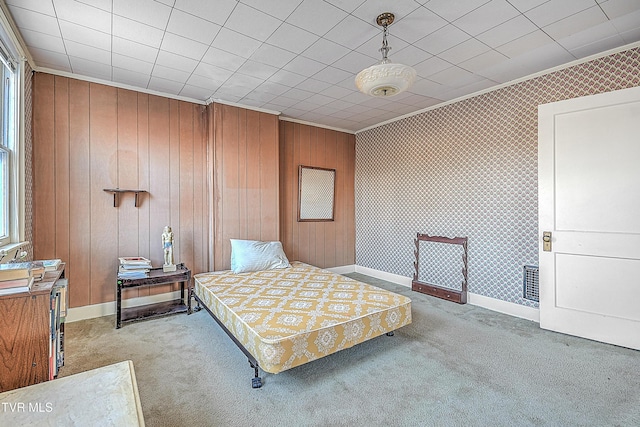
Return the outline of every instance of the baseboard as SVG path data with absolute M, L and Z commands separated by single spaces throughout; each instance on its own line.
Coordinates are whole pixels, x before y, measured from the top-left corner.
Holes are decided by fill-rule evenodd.
M 114 315 L 116 312 L 116 301 L 104 303 L 84 306 L 69 309 L 65 321 L 69 323 L 82 320 L 95 318 L 110 315 Z M 121 301 L 123 308 L 134 307 L 149 304 L 167 301 L 180 298 L 180 291 L 175 291 L 171 292 L 149 296 L 132 298 Z
M 520 318 L 532 321 L 539 323 L 539 309 L 525 306 L 484 296 L 478 294 L 468 293 L 468 298 L 467 302 L 472 305 Z M 404 286 L 411 287 L 412 282 L 412 278 L 369 268 L 356 265 L 355 272 L 361 273 L 379 279 L 384 280 Z
M 343 274 L 352 273 L 356 271 L 356 266 L 354 265 L 346 265 L 344 266 L 340 266 L 336 267 L 326 268 L 326 270 L 339 274 Z
M 359 273 L 398 284 L 411 288 L 412 284 L 412 278 L 382 271 L 356 265 L 355 272 Z

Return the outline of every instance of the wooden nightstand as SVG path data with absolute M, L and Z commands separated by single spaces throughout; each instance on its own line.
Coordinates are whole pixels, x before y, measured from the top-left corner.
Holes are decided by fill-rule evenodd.
M 134 322 L 151 318 L 186 312 L 187 308 L 185 297 L 185 283 L 187 287 L 187 298 L 190 293 L 191 283 L 191 272 L 183 263 L 176 265 L 177 269 L 173 272 L 164 272 L 162 267 L 153 268 L 149 270 L 147 277 L 130 279 L 122 278 L 117 278 L 116 323 L 116 329 L 121 328 L 123 323 Z M 180 283 L 180 299 L 134 307 L 122 308 L 122 289 L 144 286 L 166 284 Z

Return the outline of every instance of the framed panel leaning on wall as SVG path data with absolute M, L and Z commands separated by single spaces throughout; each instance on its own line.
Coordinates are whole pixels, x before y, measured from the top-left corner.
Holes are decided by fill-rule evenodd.
M 335 201 L 335 169 L 330 169 L 299 165 L 299 172 L 298 222 L 311 221 L 334 221 Z

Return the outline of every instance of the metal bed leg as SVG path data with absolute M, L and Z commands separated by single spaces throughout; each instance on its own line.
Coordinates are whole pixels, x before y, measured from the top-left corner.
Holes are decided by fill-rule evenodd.
M 249 362 L 252 368 L 254 368 L 255 372 L 255 376 L 252 380 L 252 388 L 258 388 L 262 387 L 262 381 L 260 377 L 259 376 L 259 368 L 257 363 L 254 364 L 250 359 Z

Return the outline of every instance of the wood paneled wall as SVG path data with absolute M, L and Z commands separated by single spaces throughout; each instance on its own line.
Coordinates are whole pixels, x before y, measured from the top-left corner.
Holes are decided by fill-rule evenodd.
M 230 238 L 260 240 L 278 240 L 279 236 L 278 139 L 279 128 L 277 116 L 227 105 L 214 103 L 210 106 L 211 138 L 213 158 L 213 180 L 214 196 L 212 210 L 214 253 L 213 265 L 215 270 L 228 269 L 230 265 Z
M 324 268 L 355 264 L 355 203 L 354 182 L 355 160 L 355 135 L 335 131 L 286 121 L 280 121 L 280 203 L 281 231 L 280 236 L 287 256 L 292 260 L 298 260 Z M 297 222 L 298 184 L 298 169 L 299 165 L 336 169 L 335 217 L 333 222 Z
M 207 120 L 204 106 L 38 72 L 35 77 L 34 97 L 33 148 L 34 175 L 33 194 L 33 242 L 35 259 L 62 258 L 66 263 L 66 275 L 69 279 L 71 308 L 115 300 L 116 276 L 119 256 L 141 255 L 150 258 L 155 266 L 163 265 L 161 235 L 164 225 L 171 225 L 175 235 L 175 262 L 184 262 L 196 273 L 209 270 L 207 163 Z M 120 196 L 118 207 L 114 207 L 112 193 L 103 192 L 104 188 L 142 189 L 150 192 L 140 195 L 139 207 L 134 207 L 134 195 L 129 193 Z M 169 292 L 171 285 L 129 291 L 125 296 L 130 297 Z
M 34 81 L 33 142 L 33 237 L 34 259 L 62 258 L 66 263 L 66 274 L 70 283 L 70 306 L 75 307 L 114 301 L 118 256 L 138 255 L 149 257 L 157 267 L 163 263 L 161 235 L 164 225 L 171 225 L 176 237 L 174 253 L 176 262 L 184 262 L 196 273 L 230 268 L 230 238 L 266 240 L 281 240 L 289 257 L 323 267 L 350 265 L 355 261 L 354 167 L 355 161 L 355 135 L 278 120 L 278 116 L 217 103 L 204 106 L 44 73 L 36 73 Z M 297 223 L 298 164 L 336 169 L 336 221 L 325 223 Z M 120 196 L 118 207 L 113 207 L 113 196 L 105 188 L 140 189 L 149 191 L 140 195 L 139 207 L 134 207 L 134 195 L 129 193 Z M 168 292 L 176 287 L 167 285 L 126 291 L 125 298 Z

